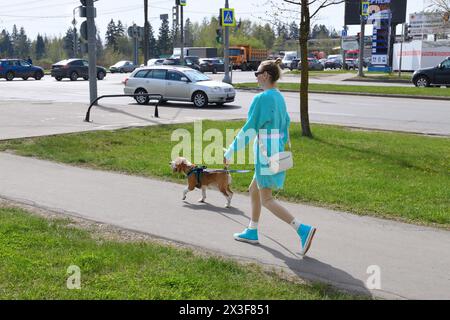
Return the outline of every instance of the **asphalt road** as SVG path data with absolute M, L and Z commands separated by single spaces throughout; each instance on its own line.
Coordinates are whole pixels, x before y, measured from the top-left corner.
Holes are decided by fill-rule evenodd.
M 9 82 L 0 79 L 0 139 L 4 139 L 91 130 L 108 129 L 130 126 L 141 126 L 162 123 L 176 123 L 204 119 L 234 119 L 246 117 L 254 92 L 237 91 L 236 101 L 223 107 L 212 106 L 202 109 L 195 109 L 190 103 L 169 103 L 160 107 L 159 112 L 160 118 L 152 118 L 154 106 L 139 106 L 130 97 L 103 99 L 100 107 L 94 107 L 92 114 L 92 123 L 83 123 L 89 99 L 88 81 L 73 81 L 65 80 L 58 82 L 49 76 L 40 81 L 30 80 L 26 81 L 18 80 Z M 450 109 L 448 101 L 349 96 L 344 95 L 310 94 L 310 120 L 315 123 L 324 123 L 366 128 L 444 135 L 450 135 Z M 121 81 L 128 75 L 118 74 L 108 74 L 105 80 L 98 82 L 99 95 L 124 93 Z M 299 104 L 299 97 L 297 93 L 283 93 L 286 99 L 288 110 L 293 121 L 300 121 Z
M 207 203 L 197 203 L 201 193 L 197 190 L 188 193 L 186 202 L 181 200 L 184 185 L 96 170 L 83 169 L 46 161 L 0 153 L 0 197 L 55 211 L 150 234 L 158 237 L 207 249 L 220 254 L 241 260 L 257 262 L 271 268 L 281 269 L 288 274 L 310 280 L 326 282 L 340 288 L 385 298 L 404 299 L 450 299 L 450 235 L 448 231 L 361 216 L 299 204 L 283 202 L 287 209 L 301 221 L 317 227 L 317 232 L 307 257 L 299 257 L 300 243 L 298 237 L 291 227 L 263 209 L 259 227 L 260 245 L 252 245 L 236 241 L 232 238 L 233 233 L 242 231 L 248 224 L 250 211 L 250 201 L 247 195 L 236 193 L 232 200 L 232 208 L 225 208 L 225 198 L 217 191 L 207 191 Z

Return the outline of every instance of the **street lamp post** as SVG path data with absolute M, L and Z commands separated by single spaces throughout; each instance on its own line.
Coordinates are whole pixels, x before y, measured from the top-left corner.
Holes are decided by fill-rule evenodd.
M 223 80 L 223 82 L 227 83 L 231 83 L 231 80 L 229 72 L 229 27 L 225 25 L 224 44 L 224 68 L 225 74 Z M 228 0 L 225 0 L 225 8 L 229 8 L 229 5 Z
M 147 65 L 147 62 L 149 58 L 149 39 L 148 12 L 148 0 L 144 0 L 144 65 Z

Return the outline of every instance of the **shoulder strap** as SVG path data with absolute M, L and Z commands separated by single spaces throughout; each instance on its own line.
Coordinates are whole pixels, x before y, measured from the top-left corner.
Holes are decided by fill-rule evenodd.
M 267 151 L 264 145 L 261 140 L 258 131 L 258 135 L 257 135 L 260 148 L 263 155 L 268 159 L 269 159 L 268 154 L 267 156 Z M 290 140 L 289 127 L 287 131 L 288 139 L 287 141 L 288 145 L 289 151 L 292 151 L 291 142 Z

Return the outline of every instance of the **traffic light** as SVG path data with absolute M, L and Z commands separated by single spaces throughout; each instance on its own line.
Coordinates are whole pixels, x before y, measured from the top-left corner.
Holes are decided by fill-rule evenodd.
M 404 41 L 408 41 L 412 39 L 412 37 L 410 35 L 410 26 L 407 22 L 406 24 L 405 22 L 404 31 L 403 38 L 404 36 Z
M 219 27 L 217 30 L 216 28 L 216 42 L 218 43 L 222 43 L 222 31 Z

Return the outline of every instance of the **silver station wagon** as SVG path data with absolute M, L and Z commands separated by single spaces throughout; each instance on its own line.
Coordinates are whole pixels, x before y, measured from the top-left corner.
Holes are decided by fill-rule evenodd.
M 169 100 L 178 101 L 191 102 L 197 107 L 204 107 L 211 103 L 222 105 L 225 103 L 234 101 L 235 97 L 235 91 L 232 85 L 223 82 L 213 81 L 202 73 L 196 70 L 185 67 L 159 66 L 151 66 L 137 69 L 127 78 L 123 82 L 125 86 L 124 90 L 125 94 L 137 94 L 141 93 L 156 94 L 160 94 L 163 98 L 162 102 L 166 102 Z M 148 104 L 149 98 L 145 96 L 136 96 L 135 99 L 139 104 Z

